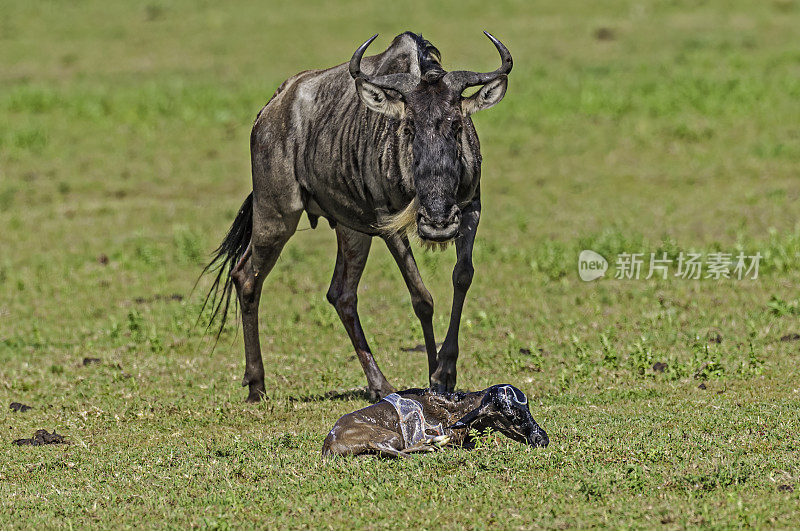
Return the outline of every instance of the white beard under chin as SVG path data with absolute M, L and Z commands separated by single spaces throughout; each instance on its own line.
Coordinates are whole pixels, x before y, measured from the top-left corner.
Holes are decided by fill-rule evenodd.
M 382 234 L 392 234 L 397 233 L 410 235 L 415 240 L 419 243 L 421 247 L 427 251 L 442 251 L 446 249 L 453 243 L 453 239 L 442 242 L 438 242 L 427 240 L 420 238 L 417 229 L 417 216 L 419 205 L 417 197 L 416 197 L 402 210 L 395 214 L 388 216 L 379 222 L 378 228 Z

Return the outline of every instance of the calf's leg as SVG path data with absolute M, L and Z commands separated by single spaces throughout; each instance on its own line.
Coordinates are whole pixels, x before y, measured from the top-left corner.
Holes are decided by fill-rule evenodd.
M 374 424 L 341 419 L 323 442 L 322 456 L 335 455 L 356 455 L 372 453 L 385 457 L 408 457 L 401 450 L 403 446 L 402 436 L 398 433 Z
M 404 448 L 402 451 L 407 454 L 421 452 L 429 452 L 441 449 L 444 446 L 451 442 L 451 436 L 447 435 L 441 435 L 421 441 L 414 445 Z

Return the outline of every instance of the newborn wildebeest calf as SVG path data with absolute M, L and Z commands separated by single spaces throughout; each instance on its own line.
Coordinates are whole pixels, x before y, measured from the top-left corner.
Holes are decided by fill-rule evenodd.
M 469 448 L 475 445 L 467 436 L 471 428 L 481 431 L 491 428 L 514 440 L 536 447 L 545 447 L 550 442 L 547 434 L 536 422 L 530 412 L 526 395 L 511 384 L 494 385 L 480 392 L 443 394 L 427 389 L 411 389 L 391 394 L 375 404 L 341 417 L 326 437 L 322 450 L 323 456 L 370 454 L 392 457 L 408 457 L 409 453 L 429 451 L 448 443 Z

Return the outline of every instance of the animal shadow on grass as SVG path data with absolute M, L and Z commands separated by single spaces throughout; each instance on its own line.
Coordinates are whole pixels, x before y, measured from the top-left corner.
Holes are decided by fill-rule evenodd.
M 370 400 L 365 387 L 358 387 L 345 390 L 332 390 L 324 393 L 299 396 L 292 396 L 288 397 L 288 401 L 299 402 L 313 402 L 362 399 Z
M 408 353 L 413 352 L 426 352 L 426 348 L 424 344 L 418 344 L 412 347 L 400 347 L 400 351 Z M 442 343 L 436 343 L 437 350 L 442 347 Z

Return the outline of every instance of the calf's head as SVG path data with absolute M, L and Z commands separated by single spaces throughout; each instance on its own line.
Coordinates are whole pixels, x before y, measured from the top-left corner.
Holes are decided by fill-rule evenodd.
M 457 191 L 466 170 L 463 147 L 467 139 L 465 127 L 473 128 L 469 116 L 475 112 L 493 106 L 503 98 L 507 87 L 507 76 L 513 65 L 511 55 L 505 46 L 490 34 L 485 32 L 501 54 L 501 66 L 493 72 L 479 73 L 468 71 L 445 72 L 438 63 L 428 64 L 420 77 L 406 72 L 372 77 L 362 72 L 360 66 L 364 52 L 377 35 L 369 39 L 356 50 L 349 64 L 350 75 L 355 79 L 358 96 L 369 109 L 392 118 L 398 138 L 400 167 L 404 175 L 410 175 L 416 192 L 415 219 L 418 235 L 425 241 L 444 242 L 456 237 L 460 224 L 460 212 L 457 202 Z M 461 95 L 464 89 L 474 86 L 482 87 L 468 98 Z
M 522 391 L 511 385 L 506 384 L 493 386 L 488 389 L 479 406 L 465 415 L 449 428 L 455 429 L 464 428 L 474 428 L 482 431 L 488 428 L 498 431 L 515 441 L 526 443 L 535 447 L 546 447 L 549 443 L 549 438 L 546 432 L 539 426 L 530 413 L 527 397 Z

